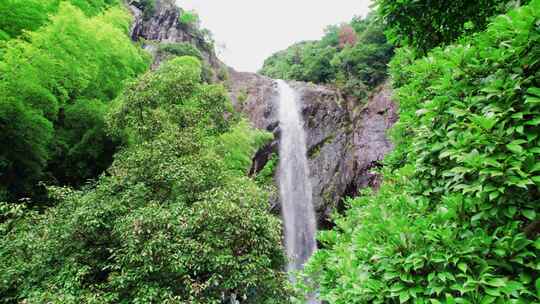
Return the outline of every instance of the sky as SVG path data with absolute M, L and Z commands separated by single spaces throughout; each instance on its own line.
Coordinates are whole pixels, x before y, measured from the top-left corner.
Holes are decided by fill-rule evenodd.
M 219 57 L 227 64 L 240 71 L 255 72 L 262 67 L 264 60 L 275 52 L 286 48 L 295 42 L 320 39 L 324 33 L 324 28 L 328 25 L 349 21 L 355 16 L 364 16 L 369 12 L 370 0 L 226 0 L 176 0 L 178 6 L 188 10 L 195 10 L 199 15 L 203 26 L 213 33 Z

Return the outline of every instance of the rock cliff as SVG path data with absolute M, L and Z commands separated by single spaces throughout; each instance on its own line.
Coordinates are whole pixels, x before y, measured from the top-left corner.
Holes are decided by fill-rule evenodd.
M 289 82 L 299 94 L 307 138 L 310 175 L 314 193 L 314 203 L 321 227 L 327 227 L 331 225 L 329 218 L 332 212 L 342 207 L 341 201 L 344 197 L 355 195 L 359 189 L 367 187 L 378 187 L 378 176 L 371 172 L 392 148 L 392 143 L 386 138 L 386 132 L 397 119 L 397 109 L 391 99 L 391 89 L 386 83 L 375 90 L 365 104 L 361 105 L 352 100 L 346 100 L 333 88 L 299 82 Z M 224 65 L 217 58 L 214 51 L 197 31 L 182 24 L 178 19 L 184 11 L 177 7 L 172 0 L 156 0 L 151 14 L 145 13 L 144 0 L 132 0 L 127 3 L 135 18 L 131 32 L 132 40 L 143 42 L 144 47 L 154 55 L 156 67 L 164 58 L 158 50 L 159 44 L 184 42 L 192 45 L 201 51 L 205 61 L 214 71 L 215 76 Z M 273 153 L 277 153 L 279 141 L 279 124 L 277 118 L 277 86 L 275 80 L 253 73 L 244 73 L 229 69 L 228 84 L 235 109 L 244 113 L 255 127 L 273 132 L 276 139 L 256 153 L 251 171 L 254 173 L 262 169 Z M 271 205 L 279 207 L 279 203 L 275 197 Z
M 215 53 L 213 43 L 205 30 L 201 30 L 197 25 L 184 24 L 180 21 L 180 17 L 186 12 L 176 5 L 174 0 L 128 0 L 126 3 L 134 18 L 130 33 L 132 40 L 142 42 L 144 48 L 152 54 L 154 58 L 154 68 L 167 58 L 168 54 L 159 51 L 159 44 L 184 43 L 191 44 L 201 52 L 204 61 L 209 65 L 216 76 L 223 65 L 217 57 Z
M 330 226 L 329 216 L 335 210 L 340 208 L 342 197 L 356 195 L 359 189 L 367 187 L 378 187 L 378 177 L 372 171 L 393 147 L 385 134 L 397 119 L 397 109 L 391 98 L 391 89 L 386 83 L 376 89 L 364 105 L 359 105 L 353 100 L 346 100 L 335 90 L 328 87 L 298 82 L 290 82 L 291 86 L 297 90 L 302 106 L 302 113 L 305 125 L 311 179 L 314 193 L 314 203 L 321 227 Z M 245 113 L 255 127 L 274 132 L 276 140 L 260 150 L 254 157 L 252 172 L 262 169 L 272 153 L 276 153 L 279 142 L 279 124 L 277 120 L 277 88 L 274 80 L 257 74 L 237 72 L 230 69 L 231 96 L 236 109 Z

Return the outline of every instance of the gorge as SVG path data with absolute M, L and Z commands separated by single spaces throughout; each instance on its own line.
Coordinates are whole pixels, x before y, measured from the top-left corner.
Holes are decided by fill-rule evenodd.
M 431 0 L 374 0 L 371 12 L 328 27 L 320 39 L 295 43 L 267 58 L 258 73 L 236 71 L 218 59 L 215 41 L 186 2 L 170 0 L 0 0 L 0 299 L 0 304 L 114 304 L 121 303 L 208 304 L 455 304 L 540 303 L 540 10 L 540 0 L 435 1 Z M 243 1 L 202 1 L 222 25 L 251 30 L 260 25 L 270 31 L 247 37 L 235 30 L 249 53 L 253 42 L 283 48 L 272 39 L 298 33 L 299 20 L 308 13 L 319 20 L 353 2 L 321 2 L 328 10 L 317 14 L 308 0 L 299 0 L 286 5 L 250 3 L 252 9 L 270 18 L 265 21 L 254 18 Z M 269 8 L 291 15 L 288 24 L 280 14 L 269 14 Z

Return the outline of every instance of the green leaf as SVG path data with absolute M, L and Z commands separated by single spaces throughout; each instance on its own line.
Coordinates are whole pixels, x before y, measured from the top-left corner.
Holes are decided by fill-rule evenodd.
M 532 172 L 530 173 L 540 171 L 540 162 L 538 162 L 534 164 L 531 168 L 529 172 Z
M 468 268 L 467 264 L 465 263 L 460 263 L 459 262 L 458 267 L 462 272 L 466 273 Z
M 519 144 L 511 143 L 505 146 L 510 150 L 510 151 L 516 153 L 514 154 L 519 154 L 523 153 L 524 150 L 523 149 Z
M 540 97 L 540 88 L 535 87 L 532 87 L 528 88 L 527 92 L 528 94 L 533 95 Z
M 536 290 L 538 298 L 539 296 L 540 298 L 540 278 L 538 278 L 535 283 Z
M 491 296 L 484 296 L 481 301 L 480 304 L 489 304 L 494 302 L 496 298 Z
M 540 124 L 540 117 L 536 117 L 536 118 L 529 120 L 528 120 L 524 123 L 527 125 L 531 125 L 535 126 Z
M 524 215 L 527 219 L 531 220 L 535 220 L 536 218 L 536 213 L 535 211 L 530 209 L 527 209 L 522 211 L 523 217 Z
M 476 115 L 475 115 L 470 119 L 478 126 L 479 126 L 484 129 L 490 131 L 497 122 L 497 119 L 494 117 L 487 117 Z
M 499 297 L 501 294 L 499 289 L 495 288 L 491 289 L 493 288 L 486 288 L 485 290 L 486 294 L 487 294 L 494 297 Z
M 506 285 L 506 281 L 504 279 L 500 278 L 497 278 L 489 280 L 486 284 L 495 287 L 502 287 Z
M 403 284 L 399 283 L 395 283 L 390 289 L 391 292 L 396 293 L 404 289 L 406 287 Z
M 401 292 L 400 293 L 399 295 L 400 303 L 404 303 L 408 301 L 410 299 L 410 295 L 409 294 L 406 290 Z
M 540 98 L 538 97 L 528 96 L 530 97 L 526 97 L 525 102 L 525 104 L 539 104 L 540 102 Z

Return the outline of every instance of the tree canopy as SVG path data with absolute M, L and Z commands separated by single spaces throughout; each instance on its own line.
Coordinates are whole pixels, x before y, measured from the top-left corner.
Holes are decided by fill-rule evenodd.
M 1 145 L 6 148 L 0 151 L 0 186 L 8 195 L 6 199 L 12 199 L 33 194 L 37 181 L 45 178 L 45 171 L 53 175 L 52 180 L 58 179 L 65 183 L 80 184 L 104 170 L 110 164 L 112 139 L 106 135 L 103 128 L 107 102 L 115 98 L 122 89 L 125 81 L 144 71 L 148 65 L 148 55 L 132 44 L 127 34 L 130 18 L 121 7 L 113 7 L 93 17 L 88 17 L 78 8 L 65 2 L 60 5 L 57 14 L 50 17 L 50 23 L 26 35 L 24 39 L 12 39 L 5 46 L 0 63 L 0 93 L 3 99 L 0 105 Z
M 107 122 L 113 130 L 129 137 L 129 144 L 117 154 L 107 176 L 102 176 L 92 189 L 76 191 L 66 188 L 50 188 L 57 205 L 42 214 L 28 212 L 18 216 L 14 206 L 1 223 L 0 271 L 2 301 L 17 301 L 64 303 L 117 303 L 121 302 L 168 303 L 217 303 L 234 296 L 245 299 L 247 303 L 281 303 L 287 298 L 286 277 L 282 269 L 285 261 L 280 242 L 280 221 L 267 211 L 267 194 L 245 175 L 250 164 L 241 161 L 272 137 L 261 131 L 252 130 L 237 118 L 225 120 L 223 113 L 232 107 L 223 86 L 201 84 L 201 63 L 193 57 L 180 57 L 167 63 L 154 73 L 148 73 L 129 85 L 125 93 L 117 100 Z

